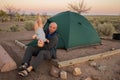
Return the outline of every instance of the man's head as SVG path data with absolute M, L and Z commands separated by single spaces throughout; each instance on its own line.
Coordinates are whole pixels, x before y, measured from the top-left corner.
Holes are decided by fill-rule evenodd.
M 53 23 L 50 23 L 49 28 L 49 32 L 50 34 L 54 33 L 57 29 L 57 24 L 55 22 L 51 22 Z

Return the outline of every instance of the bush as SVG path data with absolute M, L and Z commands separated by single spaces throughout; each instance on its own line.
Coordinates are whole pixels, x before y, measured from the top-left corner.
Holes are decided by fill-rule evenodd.
M 113 24 L 117 32 L 120 32 L 120 23 L 118 22 L 119 23 L 115 23 Z
M 11 26 L 10 29 L 11 32 L 16 32 L 20 31 L 19 28 L 19 26 L 15 24 Z
M 25 28 L 27 31 L 31 31 L 35 29 L 33 27 L 34 25 L 34 21 L 25 21 Z
M 1 31 L 2 31 L 1 27 L 0 30 Z
M 97 20 L 94 20 L 92 24 L 95 26 L 93 27 L 96 27 L 101 23 Z
M 115 30 L 114 26 L 110 23 L 106 23 L 102 24 L 99 24 L 96 29 L 99 35 L 102 36 L 111 36 L 115 31 Z

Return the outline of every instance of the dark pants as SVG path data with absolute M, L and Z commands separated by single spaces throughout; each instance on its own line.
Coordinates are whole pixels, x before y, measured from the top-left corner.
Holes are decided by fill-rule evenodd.
M 32 66 L 34 70 L 35 70 L 40 63 L 45 59 L 51 59 L 51 55 L 50 50 L 43 50 L 37 47 L 27 47 L 26 52 L 25 50 L 25 54 L 23 58 L 23 62 L 21 63 L 28 63 L 29 64 L 31 60 L 32 56 L 35 56 L 34 60 L 31 62 L 30 66 Z

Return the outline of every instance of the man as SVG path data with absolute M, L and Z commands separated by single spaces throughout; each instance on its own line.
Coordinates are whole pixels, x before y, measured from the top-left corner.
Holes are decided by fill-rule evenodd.
M 51 59 L 52 57 L 53 52 L 52 54 L 53 50 L 53 48 L 56 52 L 56 48 L 58 41 L 58 36 L 56 32 L 57 28 L 57 24 L 55 22 L 51 22 L 53 23 L 50 23 L 48 30 L 49 31 L 44 32 L 46 33 L 46 37 L 49 41 L 49 43 L 44 43 L 41 41 L 37 42 L 40 44 L 44 44 L 44 46 L 42 47 L 38 46 L 40 45 L 36 46 L 28 46 L 25 52 L 25 54 L 23 58 L 22 64 L 18 69 L 21 71 L 17 73 L 19 74 L 19 75 L 24 77 L 29 75 L 27 74 L 33 70 L 35 70 L 40 63 L 45 59 Z M 36 56 L 34 60 L 33 60 L 31 64 L 30 63 L 32 56 Z

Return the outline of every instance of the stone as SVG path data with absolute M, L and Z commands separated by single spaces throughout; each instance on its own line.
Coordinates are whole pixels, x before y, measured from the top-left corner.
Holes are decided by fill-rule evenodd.
M 74 68 L 73 73 L 74 76 L 78 76 L 82 74 L 81 70 L 79 69 L 81 68 Z
M 102 41 L 100 44 L 101 45 L 103 45 Z
M 0 45 L 0 70 L 1 72 L 5 72 L 13 70 L 17 68 L 17 66 L 16 62 L 12 59 L 4 48 Z
M 102 72 L 106 70 L 106 66 L 103 66 L 101 65 L 97 67 L 98 70 Z
M 112 51 L 113 51 L 116 49 L 114 48 L 109 49 Z
M 93 80 L 89 77 L 88 77 L 84 80 Z
M 60 71 L 57 67 L 53 66 L 52 66 L 50 71 L 50 75 L 54 77 L 59 77 L 59 73 Z
M 96 67 L 97 66 L 96 62 L 92 61 L 88 63 L 90 64 L 90 66 Z
M 94 75 L 91 77 L 93 80 L 102 80 L 100 76 Z
M 60 74 L 60 78 L 63 80 L 67 80 L 67 72 L 65 71 L 61 71 Z

